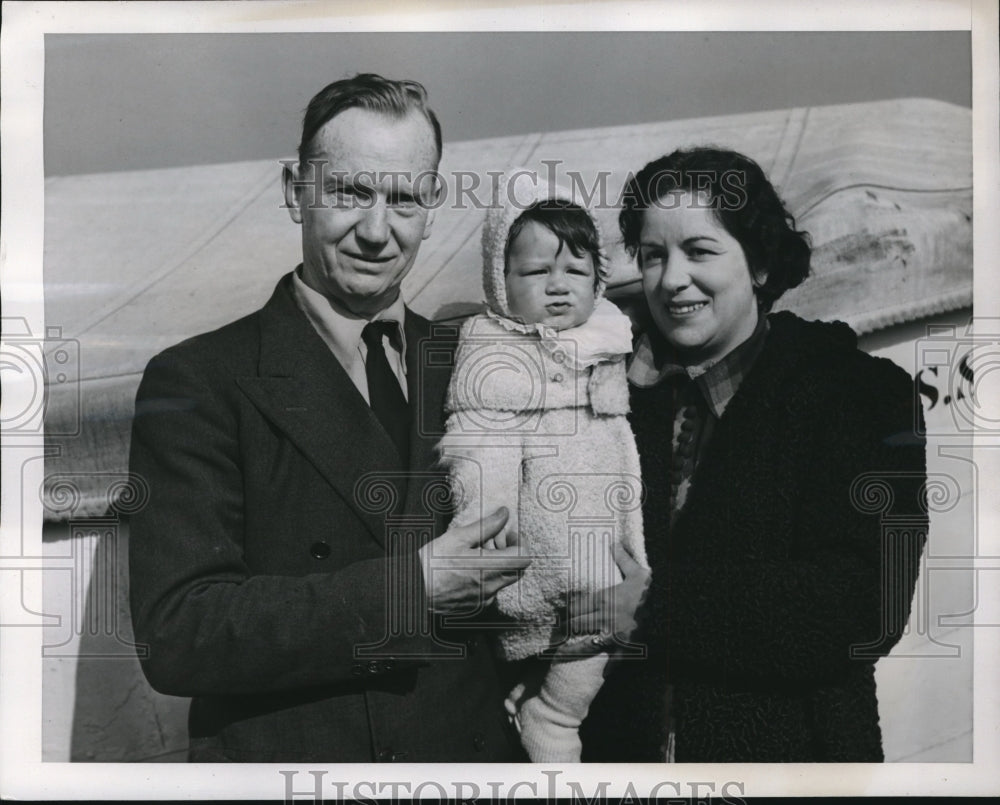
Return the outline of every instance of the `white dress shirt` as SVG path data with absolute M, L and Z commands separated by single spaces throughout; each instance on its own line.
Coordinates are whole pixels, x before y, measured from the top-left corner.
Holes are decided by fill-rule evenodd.
M 401 294 L 393 304 L 370 319 L 354 315 L 334 300 L 311 288 L 301 278 L 301 266 L 293 273 L 293 291 L 297 304 L 346 372 L 364 399 L 369 402 L 366 368 L 367 347 L 361 338 L 363 329 L 370 321 L 379 320 L 395 321 L 398 325 L 398 339 L 383 337 L 383 344 L 389 364 L 400 383 L 404 396 L 408 399 L 405 356 L 406 344 L 403 324 L 405 320 L 405 308 Z

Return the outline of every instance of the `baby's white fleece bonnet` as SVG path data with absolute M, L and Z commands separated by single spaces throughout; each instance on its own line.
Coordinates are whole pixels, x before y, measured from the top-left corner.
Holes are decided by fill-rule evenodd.
M 571 190 L 536 171 L 525 168 L 514 168 L 509 170 L 494 183 L 491 205 L 487 210 L 482 231 L 483 285 L 488 307 L 494 313 L 506 318 L 511 317 L 505 286 L 505 264 L 504 255 L 509 231 L 515 220 L 529 207 L 537 202 L 548 200 L 563 200 L 583 205 L 575 199 Z M 602 297 L 608 278 L 607 260 L 599 225 L 594 223 L 602 260 L 595 266 L 598 276 L 595 294 L 596 300 Z

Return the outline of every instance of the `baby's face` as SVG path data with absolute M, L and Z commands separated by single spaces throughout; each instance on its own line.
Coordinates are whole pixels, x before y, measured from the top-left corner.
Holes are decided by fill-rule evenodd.
M 591 255 L 585 252 L 582 257 L 576 257 L 566 243 L 561 246 L 558 237 L 545 227 L 535 222 L 528 222 L 510 245 L 507 264 L 506 291 L 511 313 L 529 324 L 541 323 L 558 330 L 574 327 L 587 321 L 595 306 L 595 269 Z

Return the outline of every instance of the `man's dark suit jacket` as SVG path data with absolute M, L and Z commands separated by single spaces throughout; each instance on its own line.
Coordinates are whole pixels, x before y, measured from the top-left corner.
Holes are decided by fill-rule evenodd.
M 149 502 L 131 521 L 130 592 L 136 640 L 150 648 L 142 667 L 155 690 L 193 698 L 189 721 L 192 761 L 317 762 L 515 761 L 524 759 L 503 713 L 503 694 L 486 641 L 472 628 L 429 629 L 426 594 L 415 549 L 444 528 L 439 502 L 444 479 L 431 472 L 448 374 L 447 349 L 435 349 L 428 322 L 407 310 L 405 325 L 408 393 L 414 415 L 409 482 L 394 445 L 338 362 L 296 305 L 288 274 L 263 309 L 216 331 L 187 340 L 151 359 L 138 391 L 131 449 L 131 471 L 149 483 Z

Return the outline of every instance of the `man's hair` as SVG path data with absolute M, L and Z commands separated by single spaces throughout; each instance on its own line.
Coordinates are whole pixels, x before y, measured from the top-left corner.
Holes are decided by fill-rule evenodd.
M 421 83 L 410 80 L 392 80 L 373 73 L 363 73 L 347 79 L 336 81 L 326 86 L 311 99 L 304 114 L 302 134 L 298 150 L 300 166 L 309 159 L 313 139 L 323 126 L 343 111 L 352 108 L 359 108 L 397 118 L 403 118 L 412 111 L 419 111 L 433 128 L 438 161 L 442 152 L 442 137 L 440 124 L 434 112 L 427 104 L 427 91 Z
M 592 257 L 594 272 L 594 285 L 596 289 L 600 280 L 603 261 L 599 234 L 592 218 L 586 210 L 577 204 L 561 199 L 548 199 L 534 203 L 525 209 L 510 227 L 504 251 L 504 265 L 506 274 L 511 245 L 527 224 L 533 222 L 545 227 L 559 239 L 558 255 L 565 244 L 576 258 L 582 258 L 586 253 Z
M 794 217 L 787 211 L 773 186 L 757 163 L 744 155 L 731 150 L 707 147 L 689 149 L 680 149 L 649 163 L 627 182 L 623 195 L 623 207 L 619 215 L 619 225 L 626 252 L 635 258 L 639 250 L 644 211 L 675 191 L 708 195 L 710 208 L 721 225 L 741 246 L 753 279 L 758 303 L 766 312 L 784 292 L 799 285 L 809 275 L 811 248 L 807 232 L 796 230 Z

